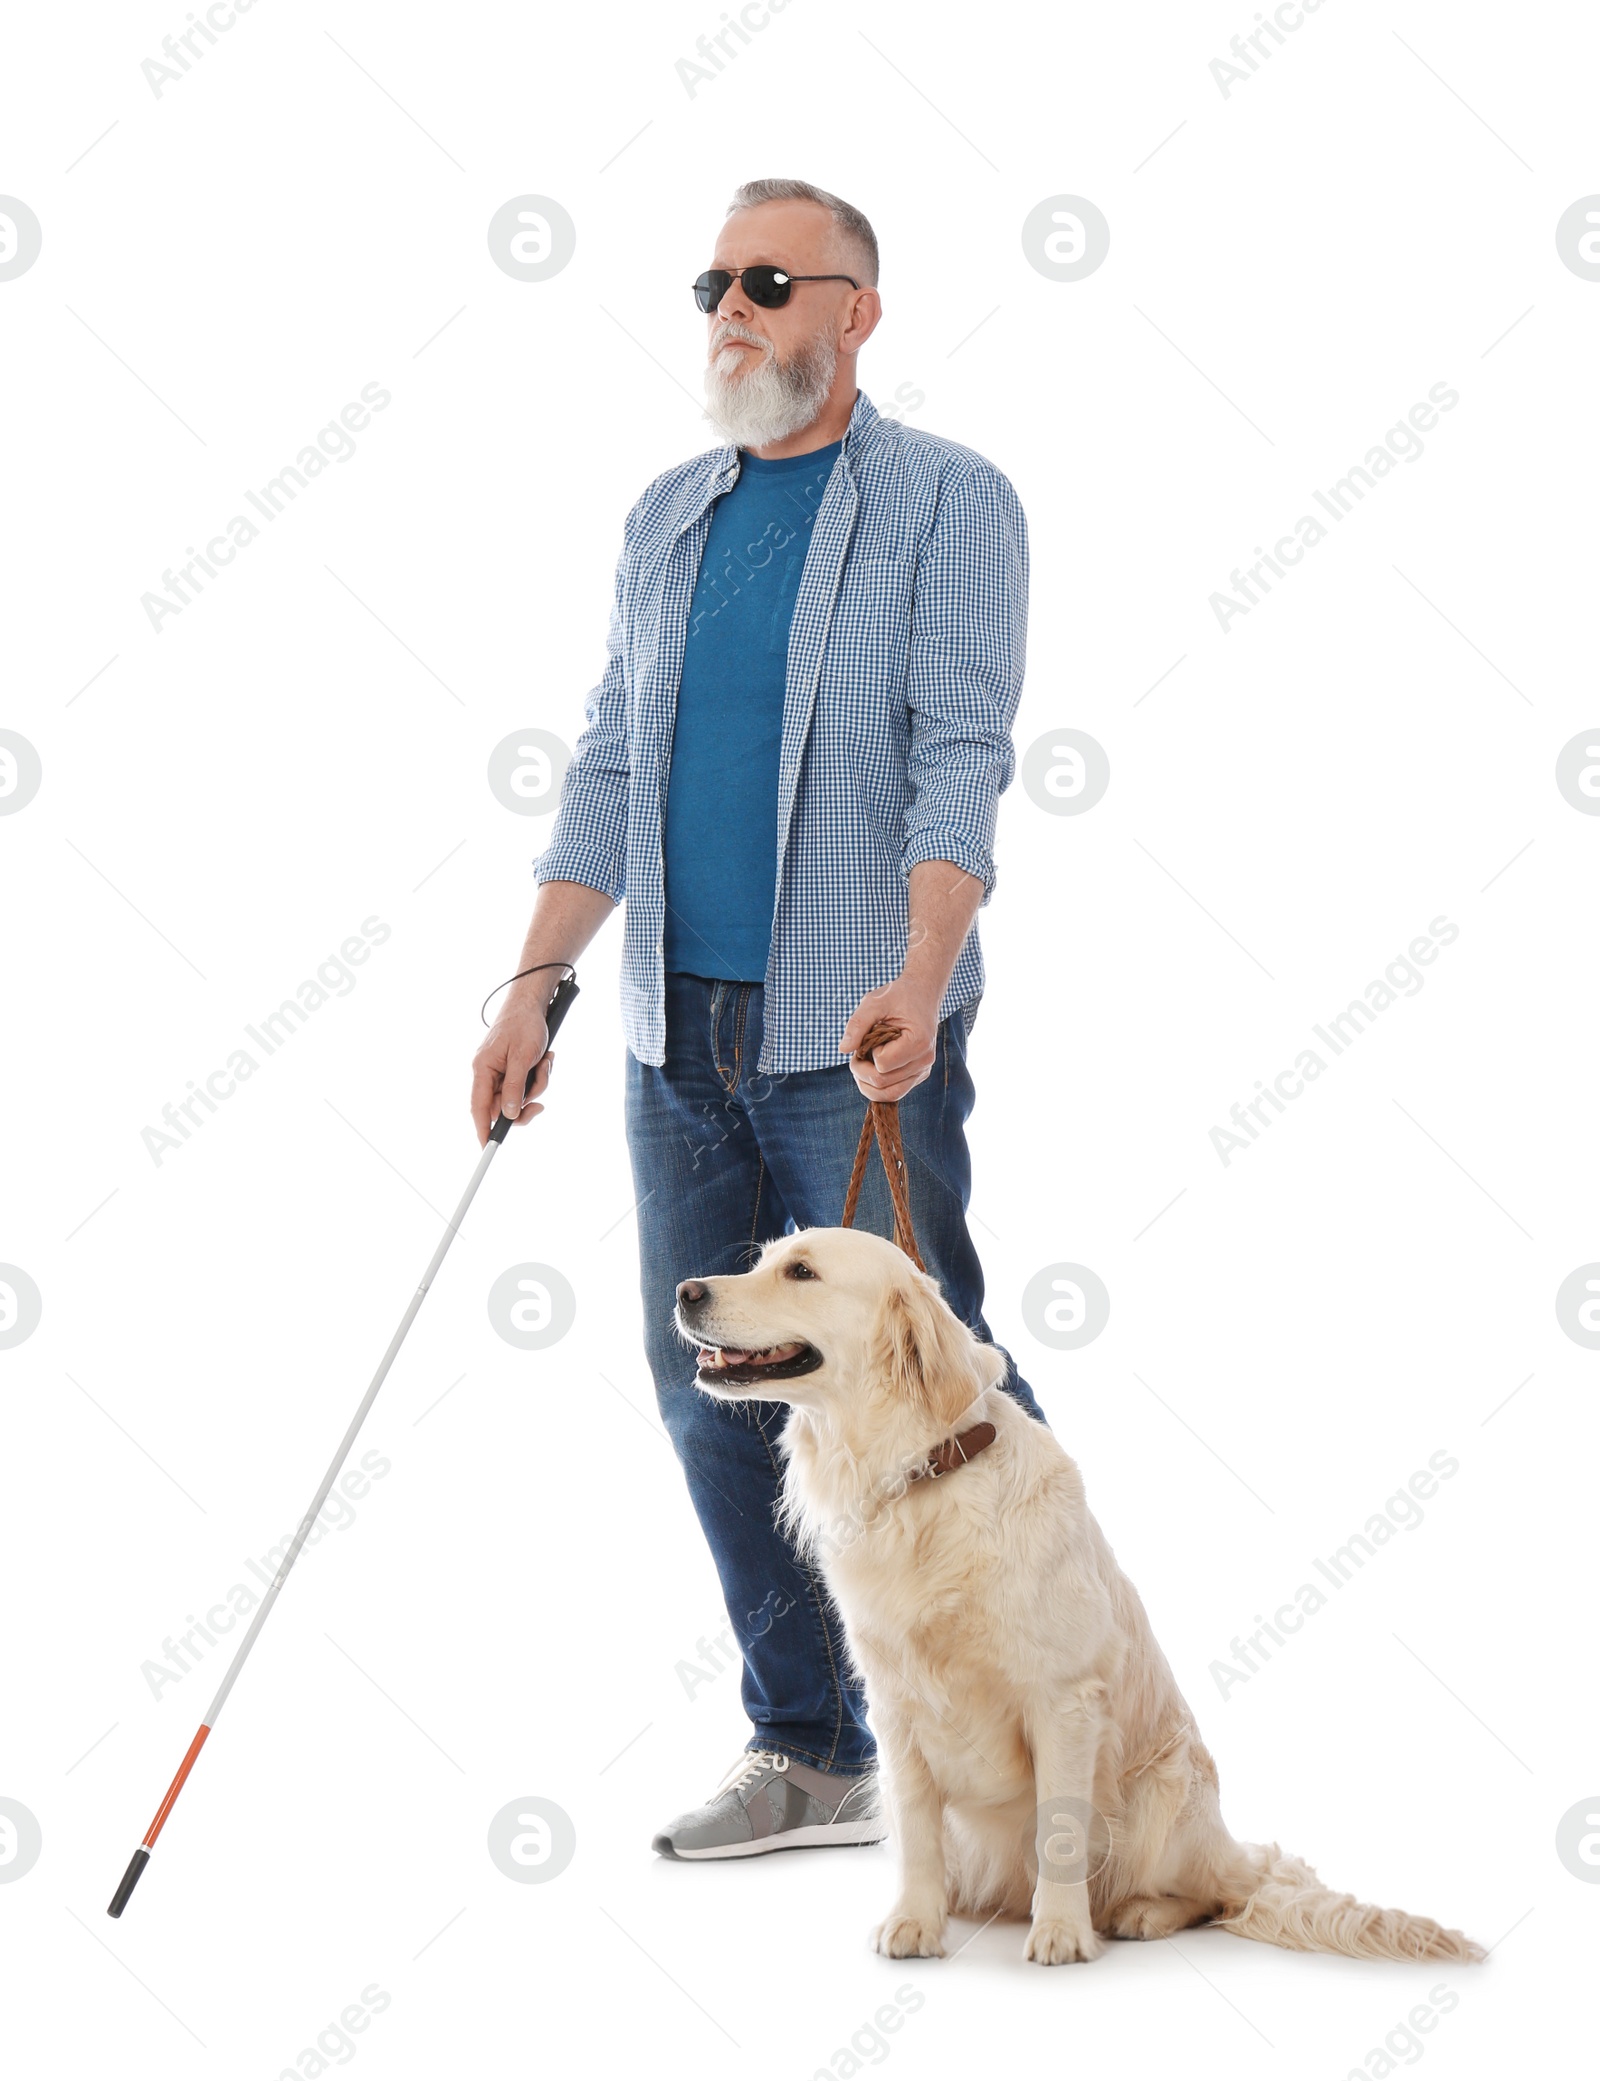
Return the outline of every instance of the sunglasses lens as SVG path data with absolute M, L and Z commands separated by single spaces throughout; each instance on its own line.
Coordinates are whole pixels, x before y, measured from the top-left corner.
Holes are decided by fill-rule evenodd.
M 743 277 L 744 285 L 753 303 L 762 308 L 778 308 L 787 303 L 791 292 L 791 281 L 787 272 L 772 266 L 763 265 L 746 269 Z
M 786 271 L 769 265 L 746 268 L 741 277 L 744 288 L 752 303 L 762 308 L 780 308 L 787 303 L 792 292 L 792 279 Z M 693 291 L 698 308 L 707 314 L 719 304 L 734 279 L 732 272 L 718 269 L 705 272 L 693 283 Z

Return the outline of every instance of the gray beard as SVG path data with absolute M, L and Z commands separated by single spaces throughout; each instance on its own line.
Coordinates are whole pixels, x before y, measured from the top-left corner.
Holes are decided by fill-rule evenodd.
M 706 418 L 734 445 L 756 449 L 779 442 L 809 426 L 820 414 L 830 395 L 837 367 L 837 350 L 829 335 L 823 334 L 797 348 L 789 362 L 781 362 L 769 343 L 758 340 L 759 363 L 728 376 L 720 368 L 722 349 L 705 371 Z M 748 352 L 726 349 L 741 364 L 753 358 Z M 735 332 L 730 337 L 752 337 Z

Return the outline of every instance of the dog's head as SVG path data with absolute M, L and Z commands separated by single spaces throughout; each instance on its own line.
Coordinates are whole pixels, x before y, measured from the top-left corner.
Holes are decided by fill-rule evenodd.
M 994 1346 L 980 1341 L 944 1302 L 937 1284 L 892 1243 L 856 1229 L 810 1228 L 768 1243 L 754 1269 L 747 1274 L 686 1280 L 679 1286 L 675 1322 L 680 1334 L 699 1350 L 696 1384 L 710 1394 L 732 1400 L 777 1400 L 826 1415 L 848 1433 L 863 1417 L 903 1417 L 942 1427 L 958 1418 L 982 1390 L 1004 1377 L 1004 1361 Z

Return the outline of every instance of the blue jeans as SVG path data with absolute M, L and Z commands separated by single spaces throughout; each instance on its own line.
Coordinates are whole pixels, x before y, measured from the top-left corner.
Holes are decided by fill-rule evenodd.
M 763 985 L 667 973 L 665 1065 L 648 1066 L 626 1053 L 626 1124 L 638 1210 L 645 1341 L 659 1408 L 720 1578 L 728 1615 L 744 1660 L 741 1699 L 754 1731 L 748 1748 L 775 1748 L 828 1771 L 859 1772 L 876 1754 L 862 1690 L 847 1664 L 840 1621 L 821 1578 L 773 1523 L 782 1472 L 776 1442 L 789 1413 L 785 1404 L 718 1402 L 696 1389 L 694 1354 L 672 1328 L 676 1288 L 685 1278 L 745 1272 L 768 1239 L 797 1228 L 838 1225 L 866 1107 L 847 1063 L 772 1077 L 755 1073 L 762 1037 Z M 983 1276 L 965 1219 L 971 1176 L 964 1126 L 975 1100 L 960 1013 L 941 1021 L 932 1073 L 900 1102 L 900 1120 L 918 1248 L 951 1307 L 984 1341 L 994 1342 L 982 1315 Z M 880 1157 L 872 1152 L 856 1224 L 883 1237 L 892 1236 L 892 1208 Z M 1041 1423 L 1044 1415 L 1007 1353 L 1006 1390 Z

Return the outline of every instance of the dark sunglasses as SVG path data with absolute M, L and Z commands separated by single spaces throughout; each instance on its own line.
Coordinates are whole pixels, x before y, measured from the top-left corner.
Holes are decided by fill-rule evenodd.
M 782 269 L 766 263 L 735 271 L 712 269 L 700 275 L 692 286 L 697 306 L 702 313 L 709 313 L 718 305 L 733 282 L 739 279 L 752 304 L 765 309 L 782 308 L 789 300 L 795 282 L 845 280 L 858 290 L 861 285 L 848 275 L 794 276 Z

